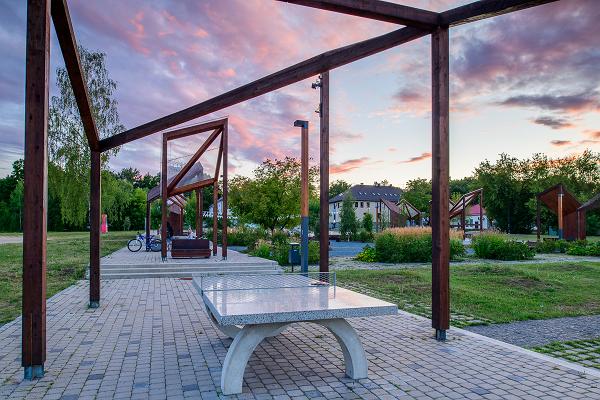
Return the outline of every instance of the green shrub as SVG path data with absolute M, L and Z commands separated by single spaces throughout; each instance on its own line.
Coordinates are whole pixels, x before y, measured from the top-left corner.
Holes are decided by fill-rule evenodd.
M 271 245 L 265 242 L 259 242 L 255 250 L 250 253 L 255 256 L 270 259 L 275 261 L 282 266 L 289 265 L 288 258 L 288 254 L 290 247 L 289 243 L 278 243 Z M 320 254 L 318 241 L 309 241 L 308 251 L 309 255 L 308 260 L 309 264 L 315 264 L 319 262 Z
M 232 246 L 246 246 L 252 249 L 260 239 L 265 239 L 266 235 L 265 231 L 261 229 L 256 229 L 243 226 L 228 230 L 227 238 L 228 240 L 228 244 Z
M 582 241 L 570 242 L 566 253 L 570 255 L 581 256 L 600 256 L 600 242 L 592 243 L 584 240 Z
M 259 243 L 256 247 L 250 254 L 254 256 L 268 259 L 272 259 L 271 254 L 271 248 L 269 244 L 262 242 L 264 243 Z
M 358 239 L 359 241 L 364 243 L 373 241 L 373 233 L 366 230 L 361 230 L 358 235 Z M 364 214 L 367 215 L 371 215 L 369 214 Z
M 430 262 L 432 258 L 432 237 L 430 228 L 422 228 L 414 227 L 412 228 L 396 228 L 388 229 L 377 235 L 375 239 L 375 256 L 377 261 L 382 262 L 394 263 L 413 262 Z M 452 260 L 464 255 L 465 251 L 462 242 L 462 232 L 452 232 L 450 242 L 450 256 Z
M 358 261 L 367 262 L 375 262 L 377 261 L 376 254 L 376 250 L 372 247 L 368 245 L 363 248 L 363 250 L 359 253 L 358 253 L 355 259 Z
M 565 240 L 544 240 L 537 243 L 535 249 L 537 253 L 565 253 L 569 247 L 569 243 Z
M 534 250 L 529 248 L 529 246 L 525 243 L 508 240 L 502 235 L 494 233 L 485 233 L 473 236 L 473 248 L 476 255 L 480 258 L 502 260 L 519 260 L 532 259 L 534 256 Z
M 286 233 L 282 231 L 276 231 L 272 234 L 271 239 L 273 245 L 284 244 L 288 245 L 289 241 L 289 235 Z

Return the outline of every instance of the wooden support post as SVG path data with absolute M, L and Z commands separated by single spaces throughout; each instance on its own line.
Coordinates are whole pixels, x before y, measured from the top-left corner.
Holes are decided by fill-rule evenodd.
M 329 272 L 329 170 L 329 70 L 322 73 L 320 81 L 320 141 L 320 212 L 319 216 L 320 242 L 320 255 L 319 268 L 320 272 Z
M 222 258 L 227 260 L 227 240 L 228 220 L 227 222 L 228 214 L 228 145 L 228 124 L 225 124 L 223 128 L 222 135 L 222 164 L 223 174 L 222 213 Z
M 308 226 L 309 218 L 308 213 L 309 209 L 308 205 L 309 191 L 309 179 L 308 156 L 308 121 L 296 120 L 293 125 L 301 128 L 301 272 L 308 272 Z
M 215 179 L 213 186 L 213 256 L 217 256 L 218 245 L 217 247 L 218 235 L 218 180 Z
M 90 272 L 89 276 L 90 282 L 90 289 L 89 308 L 98 308 L 100 300 L 100 237 L 101 205 L 101 153 L 98 151 L 91 151 L 90 189 Z
M 196 200 L 197 204 L 196 209 L 196 237 L 201 238 L 203 234 L 202 229 L 203 231 L 203 189 L 199 187 L 196 191 Z
M 436 332 L 436 339 L 445 340 L 450 321 L 449 286 L 449 135 L 449 36 L 447 27 L 439 27 L 432 34 L 432 201 L 431 205 L 432 249 L 432 325 Z
M 27 4 L 26 75 L 25 100 L 25 141 L 24 186 L 23 253 L 22 327 L 22 363 L 25 379 L 30 379 L 43 377 L 46 357 L 46 247 L 47 225 L 47 156 L 48 152 L 47 139 L 48 103 L 49 92 L 48 86 L 50 48 L 50 0 L 29 0 Z
M 146 204 L 146 222 L 145 227 L 146 241 L 146 245 L 148 249 L 150 244 L 151 224 L 151 202 L 147 201 Z
M 564 223 L 563 206 L 563 202 L 564 192 L 563 187 L 561 184 L 559 195 L 558 193 L 557 205 L 558 211 L 557 209 L 558 219 L 558 237 L 559 239 L 563 239 L 564 235 Z
M 160 183 L 161 187 L 161 255 L 163 261 L 165 261 L 167 257 L 167 236 L 168 206 L 167 202 L 168 198 L 168 194 L 167 157 L 167 139 L 163 134 L 162 162 L 161 165 L 161 179 Z

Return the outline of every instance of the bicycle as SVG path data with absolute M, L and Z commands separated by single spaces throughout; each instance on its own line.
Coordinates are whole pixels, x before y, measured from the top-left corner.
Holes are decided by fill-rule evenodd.
M 129 240 L 127 245 L 128 249 L 132 252 L 138 252 L 145 244 L 146 251 L 158 252 L 161 251 L 162 244 L 161 240 L 157 238 L 153 235 L 150 236 L 148 241 L 146 241 L 145 235 L 143 235 L 138 232 L 136 238 Z

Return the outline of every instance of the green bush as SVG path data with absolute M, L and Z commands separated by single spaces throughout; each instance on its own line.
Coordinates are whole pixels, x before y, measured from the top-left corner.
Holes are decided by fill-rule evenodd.
M 394 263 L 415 262 L 430 262 L 432 258 L 432 241 L 431 230 L 428 228 L 393 228 L 385 231 L 377 235 L 375 239 L 375 256 L 377 261 L 382 262 Z M 465 251 L 460 235 L 453 234 L 450 240 L 450 255 L 451 259 L 455 259 L 464 255 Z
M 600 242 L 591 243 L 584 240 L 582 241 L 578 241 L 569 243 L 566 253 L 570 255 L 581 256 L 600 256 Z
M 358 261 L 367 262 L 375 262 L 377 261 L 376 254 L 376 250 L 372 247 L 368 245 L 363 248 L 363 250 L 354 258 Z
M 228 240 L 228 244 L 232 246 L 246 246 L 252 249 L 260 239 L 266 239 L 266 234 L 264 230 L 242 226 L 228 230 L 227 238 Z
M 477 257 L 486 259 L 507 260 L 518 260 L 533 259 L 535 252 L 525 243 L 512 241 L 499 234 L 491 233 L 484 233 L 473 237 L 473 248 Z
M 373 241 L 373 233 L 366 230 L 361 230 L 358 235 L 358 239 L 359 241 L 364 243 Z M 364 215 L 368 215 L 370 214 L 366 214 Z
M 272 235 L 271 240 L 273 244 L 274 245 L 283 244 L 287 245 L 289 242 L 289 235 L 286 233 L 282 231 L 275 231 Z
M 544 240 L 537 243 L 535 249 L 537 253 L 565 253 L 569 247 L 569 243 L 565 240 Z
M 288 253 L 290 248 L 289 243 L 278 243 L 270 245 L 265 242 L 259 242 L 256 248 L 250 254 L 254 256 L 270 259 L 275 261 L 282 266 L 289 265 L 288 258 Z M 318 263 L 320 254 L 319 249 L 319 241 L 309 241 L 308 251 L 309 255 L 308 260 L 309 264 L 314 264 Z
M 269 259 L 272 259 L 271 254 L 271 247 L 266 243 L 259 243 L 253 251 L 252 249 L 251 255 L 258 257 Z

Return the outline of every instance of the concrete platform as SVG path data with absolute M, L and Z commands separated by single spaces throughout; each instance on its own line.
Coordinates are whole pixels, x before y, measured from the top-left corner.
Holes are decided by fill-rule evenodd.
M 48 303 L 48 347 L 45 378 L 33 381 L 23 381 L 20 358 L 21 318 L 0 327 L 0 399 L 212 399 L 223 398 L 220 388 L 221 370 L 231 340 L 215 328 L 205 312 L 202 301 L 190 280 L 160 279 L 102 280 L 102 301 L 98 309 L 87 309 L 89 285 L 84 281 L 55 295 Z M 265 339 L 254 351 L 244 375 L 243 395 L 230 398 L 261 399 L 317 398 L 327 399 L 600 399 L 600 373 L 460 330 L 450 329 L 448 342 L 437 342 L 432 337 L 431 321 L 404 313 L 396 315 L 354 319 L 350 321 L 363 342 L 369 364 L 369 378 L 355 381 L 346 377 L 343 358 L 337 341 L 325 328 L 309 323 L 295 324 L 278 336 Z
M 228 273 L 254 273 L 258 274 L 267 273 L 278 273 L 282 271 L 276 262 L 258 257 L 252 257 L 229 249 L 227 261 L 222 259 L 221 248 L 218 248 L 218 254 L 207 259 L 200 258 L 176 259 L 171 258 L 169 252 L 166 262 L 161 261 L 161 252 L 146 252 L 141 250 L 137 252 L 131 252 L 125 247 L 101 259 L 101 279 L 108 279 L 155 278 L 166 277 L 175 278 L 190 277 L 201 274 Z

